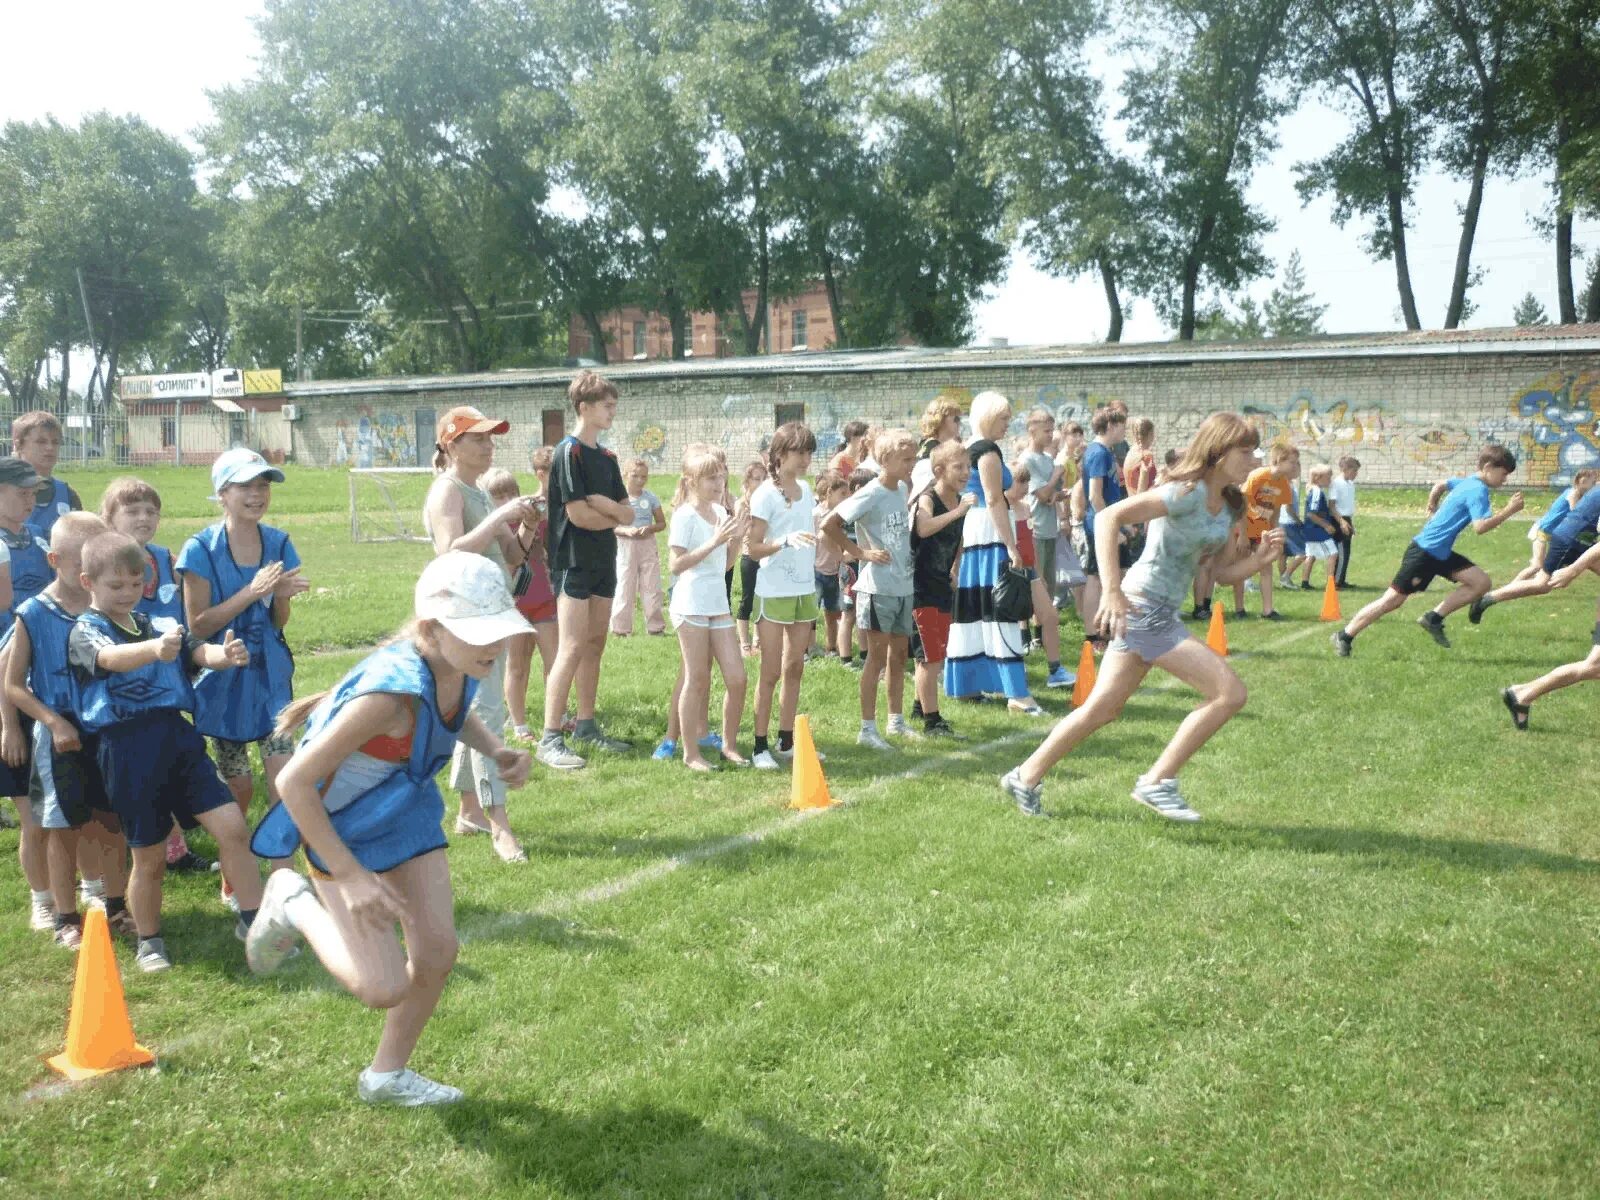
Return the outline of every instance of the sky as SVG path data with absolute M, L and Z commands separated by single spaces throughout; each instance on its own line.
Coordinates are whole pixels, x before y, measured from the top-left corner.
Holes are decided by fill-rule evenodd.
M 250 18 L 261 9 L 258 0 L 58 0 L 50 5 L 0 3 L 0 44 L 9 48 L 0 78 L 0 120 L 37 120 L 49 114 L 68 124 L 97 109 L 134 113 L 174 136 L 185 138 L 210 117 L 207 90 L 246 80 L 253 74 L 256 40 Z M 1280 267 L 1294 250 L 1301 251 L 1310 288 L 1328 308 L 1323 321 L 1331 333 L 1402 328 L 1392 263 L 1371 261 L 1360 248 L 1360 226 L 1335 227 L 1326 196 L 1303 206 L 1295 190 L 1293 164 L 1322 154 L 1343 136 L 1344 117 L 1309 100 L 1279 126 L 1280 147 L 1252 179 L 1248 197 L 1275 218 L 1278 228 L 1265 239 L 1266 252 Z M 1548 203 L 1546 178 L 1492 179 L 1487 188 L 1472 262 L 1484 270 L 1484 281 L 1471 295 L 1479 310 L 1469 323 L 1479 327 L 1510 324 L 1512 309 L 1525 294 L 1532 292 L 1552 315 L 1557 311 L 1553 245 L 1530 222 Z M 1085 342 L 1103 339 L 1108 318 L 1098 277 L 1060 280 L 1038 272 L 1020 252 L 1013 255 L 1007 277 L 976 306 L 975 340 L 1006 338 L 1012 345 Z M 1466 184 L 1435 173 L 1421 180 L 1411 214 L 1410 246 L 1414 287 L 1424 326 L 1441 326 L 1449 292 Z M 1125 341 L 1158 340 L 1171 335 L 1145 300 L 1126 303 Z M 1600 250 L 1600 222 L 1579 222 L 1577 244 Z M 68 66 L 55 53 L 64 29 L 75 31 Z M 1274 282 L 1263 278 L 1248 290 L 1263 301 Z

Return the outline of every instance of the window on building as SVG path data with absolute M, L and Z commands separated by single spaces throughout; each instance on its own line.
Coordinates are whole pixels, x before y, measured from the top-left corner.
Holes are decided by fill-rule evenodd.
M 172 448 L 176 441 L 176 423 L 173 417 L 160 417 L 161 443 L 162 448 L 167 449 Z
M 546 446 L 554 446 L 565 438 L 565 424 L 566 410 L 561 408 L 542 410 L 542 444 Z
M 641 320 L 633 322 L 633 353 L 635 357 L 643 356 L 646 352 L 646 323 Z
M 775 428 L 788 423 L 803 423 L 805 419 L 805 407 L 803 403 L 796 404 L 779 404 L 774 406 L 775 420 Z
M 792 348 L 799 349 L 807 347 L 808 324 L 808 312 L 803 309 L 796 309 L 792 314 Z

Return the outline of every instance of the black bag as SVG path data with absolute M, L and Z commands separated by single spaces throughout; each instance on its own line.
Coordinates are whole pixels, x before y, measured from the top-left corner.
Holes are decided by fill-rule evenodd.
M 532 578 L 532 571 L 526 561 L 517 568 L 512 581 L 511 588 L 513 598 L 520 598 L 524 596 L 531 584 Z
M 1018 622 L 1031 618 L 1034 610 L 1031 588 L 1032 573 L 1026 568 L 1009 565 L 1002 567 L 999 578 L 993 589 L 993 610 L 994 620 L 1001 623 Z

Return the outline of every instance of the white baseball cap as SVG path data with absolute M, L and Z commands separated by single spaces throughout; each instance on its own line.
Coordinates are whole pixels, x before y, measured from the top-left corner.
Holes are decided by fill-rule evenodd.
M 269 463 L 260 453 L 245 447 L 237 447 L 220 454 L 213 464 L 211 474 L 214 495 L 210 498 L 215 501 L 223 488 L 230 485 L 244 483 L 264 476 L 272 482 L 281 484 L 285 479 L 284 473 L 278 468 Z
M 532 627 L 517 610 L 502 569 L 485 556 L 463 551 L 448 551 L 432 560 L 423 571 L 415 587 L 414 609 L 417 619 L 436 620 L 457 637 L 472 645 L 482 646 L 516 635 L 532 632 Z

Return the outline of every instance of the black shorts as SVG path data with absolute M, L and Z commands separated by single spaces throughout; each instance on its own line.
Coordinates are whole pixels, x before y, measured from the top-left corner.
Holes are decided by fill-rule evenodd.
M 1404 595 L 1411 595 L 1425 591 L 1435 578 L 1452 579 L 1461 572 L 1475 565 L 1471 560 L 1453 550 L 1448 559 L 1440 560 L 1429 553 L 1414 541 L 1408 547 L 1391 585 L 1394 590 Z
M 1086 576 L 1096 577 L 1099 573 L 1096 540 L 1092 534 L 1087 537 L 1087 552 L 1082 564 Z M 1119 543 L 1118 552 L 1119 565 L 1124 572 L 1131 568 L 1136 558 L 1129 543 Z
M 1541 568 L 1546 575 L 1553 574 L 1577 561 L 1588 548 L 1575 539 L 1551 537 Z
M 552 574 L 552 583 L 557 596 L 564 595 L 572 599 L 583 600 L 597 598 L 614 599 L 618 583 L 615 559 L 603 565 L 577 566 L 555 570 Z
M 759 563 L 748 556 L 741 555 L 738 562 L 741 594 L 737 615 L 738 620 L 747 621 L 751 619 L 756 597 L 755 593 L 759 568 Z

